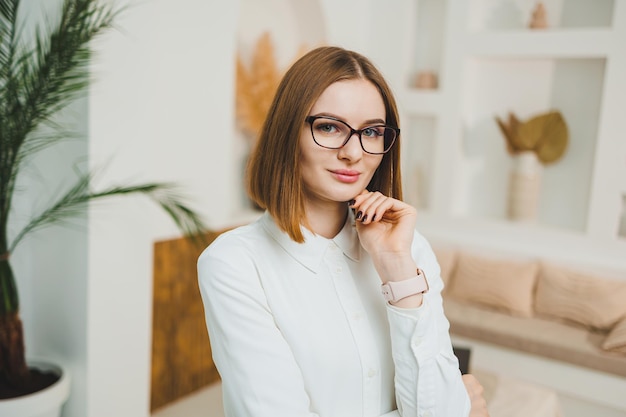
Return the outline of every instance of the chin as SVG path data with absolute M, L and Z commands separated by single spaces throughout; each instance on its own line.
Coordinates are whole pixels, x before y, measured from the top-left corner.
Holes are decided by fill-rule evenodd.
M 365 186 L 358 186 L 352 187 L 348 190 L 343 190 L 339 192 L 333 194 L 333 200 L 337 202 L 347 202 L 353 199 L 362 192 L 365 188 Z

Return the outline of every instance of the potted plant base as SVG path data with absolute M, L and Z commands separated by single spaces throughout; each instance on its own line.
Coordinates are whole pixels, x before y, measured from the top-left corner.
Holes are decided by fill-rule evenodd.
M 33 381 L 31 391 L 35 391 L 30 393 L 18 396 L 20 394 L 13 391 L 9 391 L 0 386 L 0 392 L 8 398 L 0 399 L 0 416 L 15 417 L 60 417 L 62 407 L 69 397 L 70 387 L 70 376 L 68 370 L 61 366 L 52 364 L 48 361 L 37 359 L 28 360 L 29 368 Z M 5 381 L 0 381 L 1 385 Z

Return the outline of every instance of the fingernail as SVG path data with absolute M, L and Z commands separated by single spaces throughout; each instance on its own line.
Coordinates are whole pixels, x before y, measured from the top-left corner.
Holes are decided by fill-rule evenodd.
M 371 220 L 372 222 L 375 221 L 376 215 L 377 214 L 374 214 Z
M 349 204 L 351 206 L 355 204 L 356 200 L 354 200 L 354 199 L 350 201 Z
M 366 221 L 368 216 L 366 215 L 362 218 L 362 222 L 365 222 Z
M 359 220 L 363 214 L 362 211 L 358 211 L 357 215 L 356 216 L 356 220 Z

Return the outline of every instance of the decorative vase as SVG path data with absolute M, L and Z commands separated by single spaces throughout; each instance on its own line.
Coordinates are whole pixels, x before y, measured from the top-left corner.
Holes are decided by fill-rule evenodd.
M 425 71 L 421 71 L 417 74 L 415 82 L 415 87 L 419 89 L 436 89 L 438 86 L 438 81 L 437 74 L 433 71 L 427 70 Z
M 61 366 L 52 364 L 46 361 L 38 360 L 28 360 L 28 364 L 30 368 L 36 368 L 43 371 L 48 371 L 56 373 L 61 377 L 52 385 L 40 391 L 30 394 L 14 398 L 0 400 L 0 416 L 13 417 L 60 417 L 62 407 L 69 397 L 70 387 L 70 376 L 68 370 Z
M 541 183 L 541 176 L 543 168 L 535 152 L 531 151 L 524 151 L 518 153 L 513 156 L 513 163 L 510 176 L 508 200 L 508 216 L 511 220 L 520 221 L 536 221 L 537 217 Z

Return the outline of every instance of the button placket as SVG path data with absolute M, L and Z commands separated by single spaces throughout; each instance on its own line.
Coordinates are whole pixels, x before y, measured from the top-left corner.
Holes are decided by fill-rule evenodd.
M 335 289 L 349 324 L 362 365 L 362 375 L 364 406 L 365 415 L 377 415 L 380 407 L 380 386 L 379 357 L 373 341 L 366 312 L 362 304 L 358 289 L 354 280 L 351 275 L 350 268 L 346 257 L 340 248 L 331 242 L 326 255 L 326 261 L 334 283 Z

